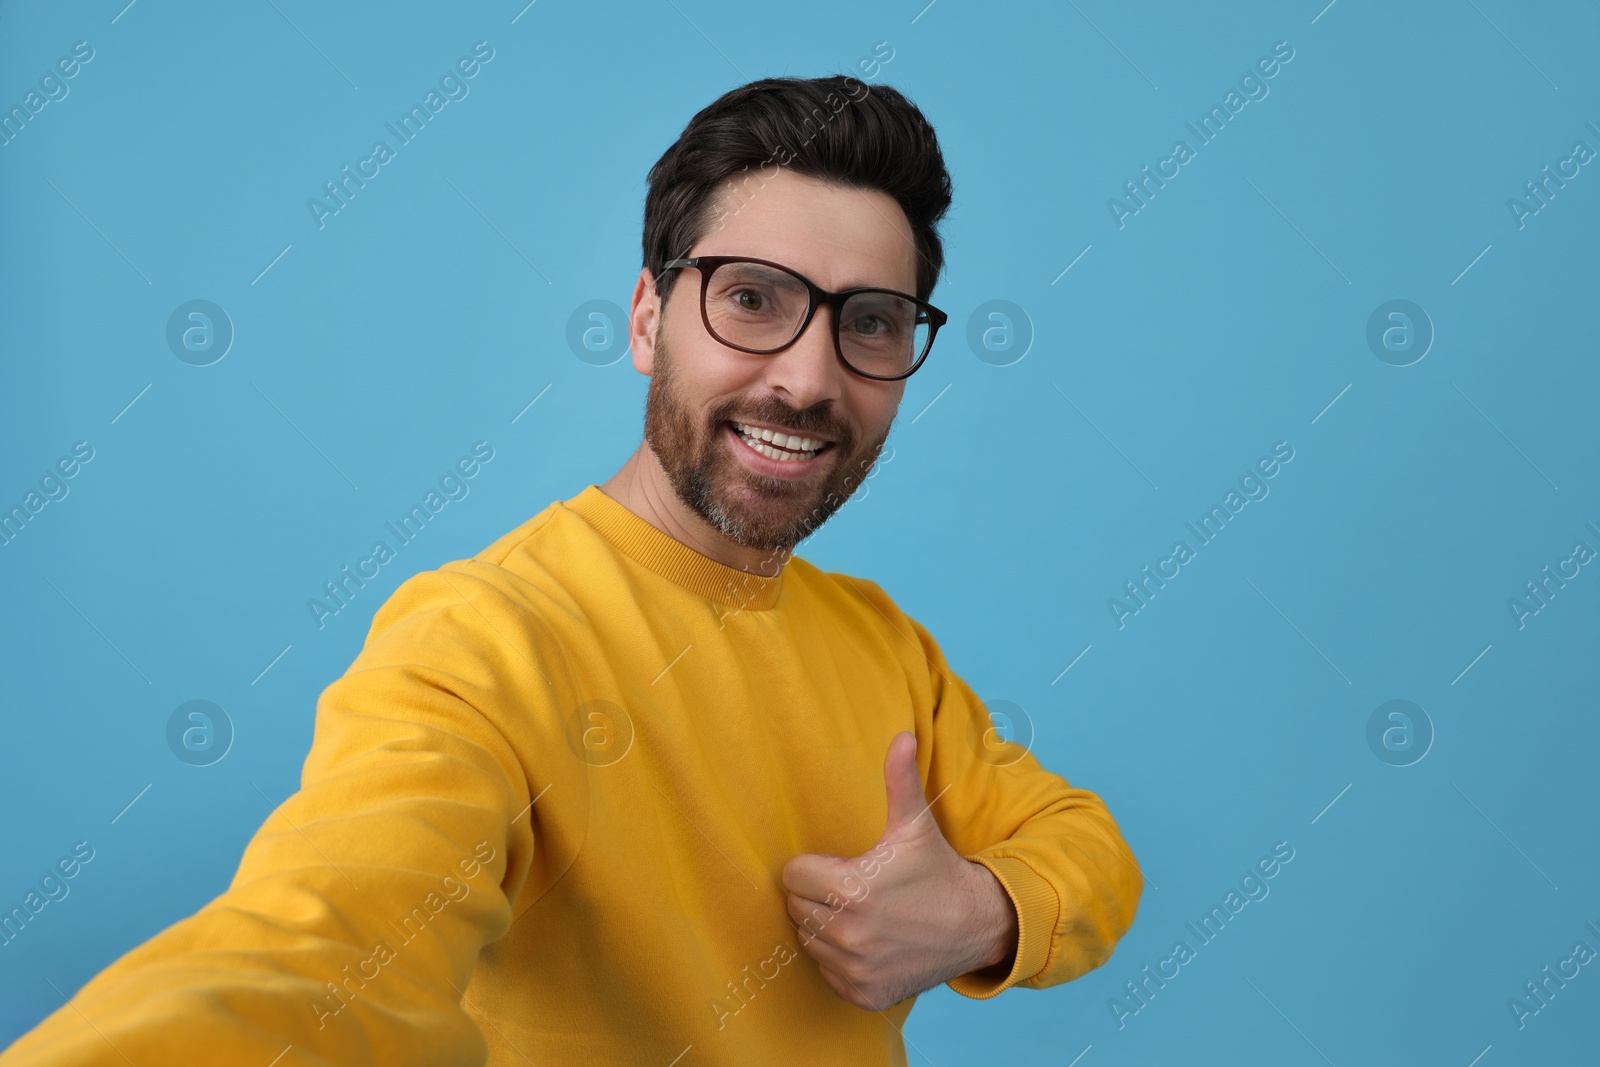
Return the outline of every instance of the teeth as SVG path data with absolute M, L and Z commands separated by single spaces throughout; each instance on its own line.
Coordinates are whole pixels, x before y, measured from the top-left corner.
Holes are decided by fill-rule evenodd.
M 797 446 L 804 444 L 812 446 L 801 452 L 784 451 L 779 448 L 775 448 L 754 436 L 756 429 L 734 422 L 735 427 L 747 445 L 759 453 L 771 459 L 782 462 L 800 462 L 814 457 L 824 443 L 768 431 L 760 431 L 766 434 L 766 439 L 778 444 L 791 440 Z
M 819 440 L 796 436 L 735 422 L 733 425 L 748 437 L 757 438 L 785 448 L 806 451 L 814 451 L 820 449 L 826 442 Z

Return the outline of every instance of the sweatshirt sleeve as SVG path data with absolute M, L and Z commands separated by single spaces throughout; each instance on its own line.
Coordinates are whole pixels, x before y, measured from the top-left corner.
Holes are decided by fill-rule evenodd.
M 505 932 L 534 848 L 528 776 L 487 711 L 518 696 L 497 691 L 525 656 L 488 627 L 514 625 L 503 594 L 484 578 L 486 563 L 466 562 L 419 574 L 405 581 L 377 613 L 363 649 L 346 673 L 322 692 L 299 790 L 275 806 L 250 841 L 227 891 L 113 962 L 0 1057 L 2 1067 L 178 1063 L 316 1065 L 379 1063 L 392 1066 L 483 1064 L 487 1043 L 460 1003 L 481 948 Z
M 950 668 L 940 648 L 924 627 L 902 614 L 914 635 L 932 685 L 933 718 L 931 756 L 923 773 L 933 812 L 951 846 L 962 856 L 987 868 L 1003 886 L 1018 914 L 1018 947 L 1008 973 L 996 974 L 1001 968 L 961 975 L 946 982 L 955 992 L 972 999 L 987 999 L 1016 984 L 1038 990 L 1073 980 L 1105 963 L 1133 921 L 1142 892 L 1143 874 L 1101 797 L 1044 768 L 1025 744 L 1000 739 L 983 701 Z

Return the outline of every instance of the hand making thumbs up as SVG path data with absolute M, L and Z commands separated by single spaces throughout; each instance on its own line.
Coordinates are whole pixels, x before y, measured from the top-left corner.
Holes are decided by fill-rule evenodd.
M 790 858 L 782 872 L 789 916 L 797 926 L 801 945 L 818 963 L 822 976 L 841 998 L 863 1009 L 879 1010 L 963 974 L 1012 961 L 1017 943 L 1017 915 L 1007 893 L 988 868 L 962 858 L 945 839 L 930 809 L 916 763 L 916 737 L 904 731 L 892 737 L 883 769 L 888 819 L 876 847 L 856 859 L 810 853 Z

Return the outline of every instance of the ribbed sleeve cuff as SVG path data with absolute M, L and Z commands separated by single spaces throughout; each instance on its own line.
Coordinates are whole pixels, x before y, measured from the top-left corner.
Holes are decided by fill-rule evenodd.
M 1044 969 L 1059 918 L 1059 901 L 1054 887 L 1023 861 L 1014 857 L 978 855 L 964 858 L 985 866 L 1002 885 L 1014 905 L 1018 919 L 1018 944 L 1013 967 L 1004 978 L 981 977 L 975 973 L 964 974 L 949 980 L 946 984 L 957 993 L 972 999 L 990 999 L 1009 987 L 1032 979 Z

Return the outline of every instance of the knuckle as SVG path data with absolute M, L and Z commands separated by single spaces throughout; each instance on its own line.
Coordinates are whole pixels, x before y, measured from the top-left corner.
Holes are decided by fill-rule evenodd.
M 833 932 L 832 937 L 833 943 L 841 950 L 854 956 L 860 956 L 868 946 L 868 936 L 857 924 L 849 923 L 839 923 Z

